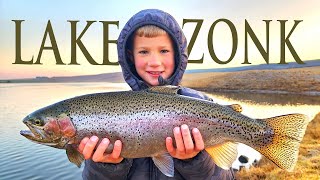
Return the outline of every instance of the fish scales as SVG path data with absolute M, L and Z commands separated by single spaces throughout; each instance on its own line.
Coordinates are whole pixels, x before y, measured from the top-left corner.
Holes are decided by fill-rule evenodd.
M 122 93 L 104 93 L 89 95 L 74 99 L 69 99 L 60 104 L 70 113 L 70 117 L 77 130 L 77 141 L 79 141 L 84 137 L 96 135 L 100 137 L 108 137 L 113 142 L 118 139 L 122 140 L 123 144 L 122 156 L 130 158 L 142 157 L 159 153 L 159 147 L 163 152 L 166 151 L 165 143 L 165 138 L 173 135 L 172 131 L 174 127 L 180 126 L 183 124 L 188 124 L 190 128 L 196 127 L 202 132 L 204 141 L 206 146 L 222 143 L 224 141 L 234 139 L 239 142 L 246 142 L 251 141 L 250 145 L 255 145 L 258 136 L 262 140 L 264 135 L 265 125 L 255 122 L 251 119 L 228 108 L 211 102 L 178 96 L 172 99 L 172 95 L 141 92 L 126 92 Z M 156 133 L 153 129 L 159 129 Z M 249 132 L 248 128 L 252 129 Z

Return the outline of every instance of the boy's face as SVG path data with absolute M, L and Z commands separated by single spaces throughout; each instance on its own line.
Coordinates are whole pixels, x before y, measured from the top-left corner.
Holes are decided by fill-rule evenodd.
M 173 46 L 170 36 L 166 34 L 164 35 L 158 35 L 160 36 L 150 38 L 144 37 L 135 36 L 133 41 L 133 59 L 137 73 L 149 86 L 155 86 L 159 85 L 158 78 L 161 75 L 164 79 L 168 79 L 173 73 L 175 64 L 174 57 L 174 50 Z

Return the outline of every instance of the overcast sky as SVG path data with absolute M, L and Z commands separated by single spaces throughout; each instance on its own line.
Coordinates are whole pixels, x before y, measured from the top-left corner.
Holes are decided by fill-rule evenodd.
M 142 9 L 151 8 L 161 9 L 173 15 L 182 27 L 182 19 L 205 19 L 189 59 L 199 59 L 204 52 L 204 64 L 188 64 L 188 69 L 220 68 L 240 66 L 244 59 L 244 25 L 246 19 L 265 48 L 266 44 L 266 32 L 265 23 L 261 20 L 273 20 L 270 24 L 270 63 L 280 63 L 280 23 L 276 20 L 288 20 L 286 24 L 286 35 L 292 29 L 295 20 L 304 20 L 296 28 L 289 39 L 302 60 L 319 59 L 320 29 L 320 0 L 314 0 L 305 1 L 299 0 L 276 0 L 262 1 L 240 0 L 227 0 L 223 1 L 211 0 L 202 1 L 194 0 L 190 1 L 182 0 L 173 1 L 169 0 L 162 1 L 148 0 L 123 1 L 119 0 L 84 1 L 80 0 L 56 1 L 45 0 L 41 1 L 33 0 L 0 0 L 0 79 L 42 76 L 61 76 L 95 74 L 120 71 L 118 66 L 94 66 L 89 64 L 79 49 L 77 55 L 79 65 L 57 65 L 52 51 L 44 50 L 41 61 L 44 65 L 22 65 L 12 64 L 15 59 L 15 23 L 11 20 L 25 20 L 22 24 L 22 59 L 26 61 L 37 58 L 48 20 L 51 21 L 57 43 L 62 60 L 66 64 L 70 63 L 70 24 L 67 20 L 79 20 L 77 27 L 78 33 L 82 31 L 88 20 L 103 21 L 119 21 L 119 29 L 115 26 L 110 27 L 110 39 L 116 39 L 124 25 L 130 17 Z M 209 28 L 215 21 L 222 18 L 228 19 L 235 25 L 239 41 L 236 55 L 228 65 L 220 65 L 214 62 L 209 54 L 207 41 Z M 231 53 L 232 39 L 229 27 L 220 22 L 215 28 L 213 40 L 214 49 L 218 57 L 222 60 L 228 59 Z M 102 24 L 96 21 L 83 36 L 82 40 L 89 52 L 97 62 L 102 62 Z M 249 39 L 249 61 L 253 64 L 264 64 L 264 60 L 253 44 Z M 182 28 L 188 40 L 191 38 L 195 25 L 187 24 Z M 110 50 L 112 61 L 117 61 L 117 56 L 115 45 L 111 45 Z M 293 57 L 286 47 L 286 61 L 293 61 Z M 46 40 L 46 45 L 50 45 L 50 41 Z

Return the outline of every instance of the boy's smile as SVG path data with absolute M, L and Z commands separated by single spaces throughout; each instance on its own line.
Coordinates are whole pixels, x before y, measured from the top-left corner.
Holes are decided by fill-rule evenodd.
M 161 35 L 154 37 L 145 37 L 135 36 L 133 44 L 133 58 L 136 70 L 138 74 L 148 85 L 153 86 L 159 85 L 158 81 L 158 77 L 161 75 L 164 79 L 168 79 L 173 73 L 175 64 L 174 57 L 174 49 L 171 40 L 171 38 L 166 34 Z

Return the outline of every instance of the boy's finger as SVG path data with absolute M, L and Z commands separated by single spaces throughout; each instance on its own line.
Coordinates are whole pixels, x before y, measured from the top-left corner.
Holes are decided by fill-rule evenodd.
M 180 127 L 175 127 L 173 131 L 174 132 L 174 136 L 177 148 L 176 148 L 179 153 L 185 153 L 185 149 L 182 136 L 181 133 Z
M 185 148 L 186 154 L 192 153 L 194 150 L 194 144 L 192 140 L 189 128 L 186 124 L 183 124 L 181 127 L 181 132 Z
M 111 154 L 111 157 L 114 159 L 118 159 L 120 156 L 122 148 L 122 142 L 120 140 L 116 140 L 114 144 L 114 148 Z
M 86 137 L 82 139 L 78 147 L 78 151 L 81 153 L 82 153 L 86 144 L 89 140 L 89 139 L 90 138 Z
M 87 159 L 91 158 L 92 155 L 95 147 L 96 147 L 97 143 L 99 139 L 97 136 L 92 136 L 88 142 L 86 144 L 83 151 L 84 158 Z
M 204 142 L 202 136 L 200 132 L 197 128 L 194 128 L 192 131 L 193 137 L 195 141 L 195 149 L 196 151 L 200 151 L 204 149 Z
M 171 137 L 167 137 L 166 140 L 166 147 L 168 152 L 171 156 L 175 156 L 175 150 L 173 146 L 173 141 Z
M 110 143 L 109 139 L 105 138 L 104 138 L 98 146 L 94 153 L 92 157 L 92 159 L 94 162 L 98 162 L 102 160 L 100 159 L 103 159 L 104 155 L 105 152 Z

